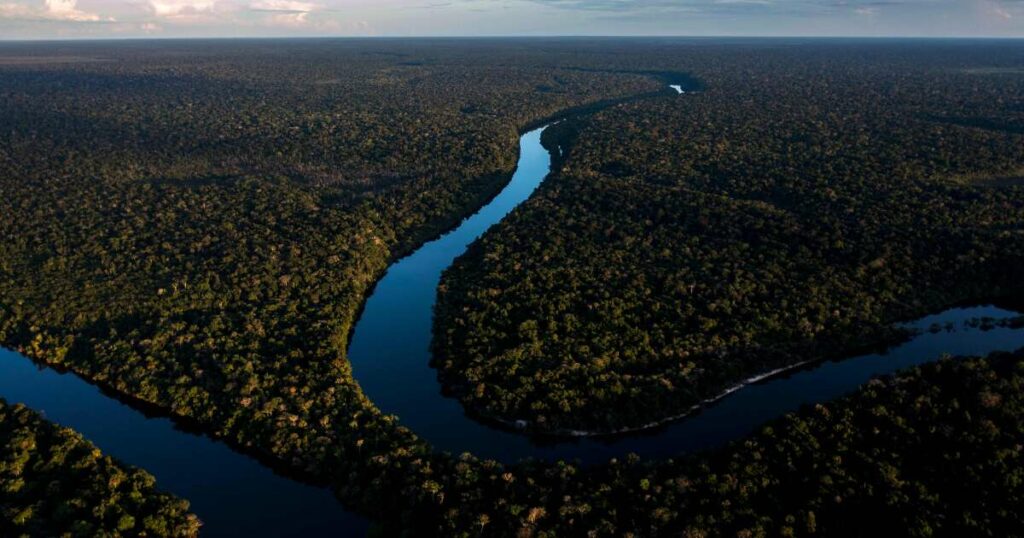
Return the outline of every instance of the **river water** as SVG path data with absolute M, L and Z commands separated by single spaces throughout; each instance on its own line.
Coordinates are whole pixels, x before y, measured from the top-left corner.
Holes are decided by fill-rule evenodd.
M 760 424 L 805 404 L 827 400 L 849 392 L 872 377 L 939 358 L 943 354 L 981 354 L 1024 347 L 1024 330 L 969 328 L 964 322 L 976 317 L 1009 318 L 1017 313 L 991 306 L 952 309 L 908 324 L 922 331 L 918 336 L 881 354 L 871 354 L 805 368 L 743 387 L 689 417 L 639 433 L 614 437 L 534 438 L 484 425 L 466 416 L 460 402 L 442 395 L 435 371 L 429 367 L 433 309 L 441 273 L 479 236 L 529 197 L 549 173 L 551 155 L 539 144 L 543 127 L 521 136 L 519 165 L 510 183 L 497 197 L 455 229 L 393 264 L 373 291 L 355 328 L 348 352 L 356 379 L 375 404 L 441 450 L 509 461 L 525 458 L 574 459 L 593 464 L 632 452 L 652 458 L 713 447 L 749 433 Z M 280 475 L 255 460 L 205 436 L 182 430 L 166 417 L 146 415 L 75 376 L 40 367 L 18 353 L 0 349 L 0 396 L 12 403 L 23 403 L 58 423 L 78 430 L 107 454 L 155 474 L 159 487 L 189 500 L 204 524 L 203 536 L 332 536 L 365 534 L 369 524 L 362 518 L 344 510 L 326 488 L 311 486 Z M 954 330 L 926 331 L 935 323 L 951 323 Z
M 981 354 L 1024 347 L 1024 331 L 999 328 L 986 331 L 965 327 L 963 322 L 973 318 L 989 317 L 1000 319 L 1015 317 L 1018 313 L 990 306 L 953 309 L 906 324 L 922 332 L 917 337 L 882 354 L 870 354 L 822 364 L 756 382 L 732 393 L 694 415 L 655 428 L 626 435 L 598 437 L 533 437 L 480 422 L 466 414 L 460 402 L 442 394 L 436 371 L 430 367 L 433 314 L 441 274 L 475 240 L 534 192 L 551 168 L 551 156 L 540 144 L 542 128 L 527 132 L 520 140 L 520 163 L 510 183 L 495 200 L 453 230 L 393 264 L 378 283 L 354 329 L 348 353 L 356 381 L 380 410 L 398 416 L 402 424 L 440 450 L 457 454 L 468 451 L 478 456 L 510 462 L 525 458 L 579 460 L 585 463 L 600 463 L 632 452 L 645 457 L 655 458 L 717 446 L 750 432 L 762 423 L 805 405 L 848 393 L 874 376 L 937 359 L 943 354 Z M 935 323 L 953 323 L 955 331 L 932 333 L 925 330 Z
M 190 501 L 192 510 L 203 522 L 202 537 L 237 536 L 339 536 L 339 529 L 346 529 L 353 535 L 364 535 L 370 525 L 365 519 L 344 509 L 327 488 L 311 486 L 277 474 L 254 459 L 233 450 L 226 445 L 202 435 L 184 431 L 166 417 L 152 416 L 133 408 L 74 375 L 38 366 L 29 359 L 12 351 L 0 349 L 0 395 L 10 403 L 22 403 L 55 422 L 78 431 L 105 453 L 121 461 L 144 469 L 156 477 L 158 487 Z

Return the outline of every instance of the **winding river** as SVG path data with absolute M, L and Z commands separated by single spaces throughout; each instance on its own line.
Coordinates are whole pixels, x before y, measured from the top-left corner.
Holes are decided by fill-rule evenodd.
M 920 330 L 916 337 L 885 352 L 808 366 L 744 386 L 686 418 L 639 433 L 616 437 L 534 438 L 485 425 L 467 417 L 459 401 L 442 395 L 435 370 L 429 367 L 433 308 L 441 273 L 479 236 L 528 198 L 550 172 L 552 158 L 539 142 L 544 126 L 521 135 L 519 166 L 507 187 L 487 205 L 453 230 L 393 264 L 371 294 L 354 331 L 348 353 L 355 375 L 367 396 L 383 411 L 399 416 L 402 423 L 441 450 L 511 461 L 526 457 L 600 462 L 632 452 L 651 458 L 716 446 L 753 431 L 759 424 L 806 404 L 826 400 L 848 392 L 872 377 L 939 358 L 942 354 L 981 354 L 1024 347 L 1024 331 L 998 327 L 983 331 L 963 323 L 974 318 L 1008 318 L 1019 314 L 992 305 L 953 309 L 907 324 Z M 201 434 L 187 431 L 167 418 L 136 409 L 75 376 L 45 368 L 12 351 L 0 350 L 0 396 L 12 403 L 20 402 L 45 414 L 47 418 L 81 432 L 106 453 L 155 474 L 159 487 L 191 501 L 194 512 L 204 521 L 203 536 L 329 536 L 365 534 L 369 524 L 364 519 L 343 509 L 327 488 L 308 485 L 280 475 L 259 462 Z M 949 326 L 938 331 L 927 331 L 936 324 Z
M 579 460 L 584 463 L 600 463 L 631 452 L 649 458 L 668 457 L 680 452 L 710 448 L 745 435 L 763 423 L 809 403 L 827 400 L 851 391 L 873 377 L 937 359 L 944 354 L 975 355 L 1024 347 L 1024 331 L 998 327 L 985 331 L 965 326 L 966 321 L 977 318 L 1006 319 L 1020 314 L 992 306 L 956 308 L 906 324 L 917 336 L 882 353 L 811 365 L 759 379 L 729 393 L 694 414 L 658 427 L 624 435 L 589 437 L 531 437 L 470 418 L 458 400 L 442 394 L 436 371 L 430 366 L 433 313 L 441 274 L 470 244 L 532 194 L 551 170 L 551 156 L 540 144 L 543 126 L 521 135 L 518 167 L 508 186 L 494 200 L 455 229 L 394 263 L 375 287 L 354 330 L 348 353 L 354 374 L 364 392 L 383 412 L 399 416 L 401 423 L 432 444 L 436 449 L 457 454 L 467 451 L 481 457 L 510 462 L 526 458 Z M 928 332 L 933 324 L 952 324 L 953 331 Z M 681 94 L 685 93 L 674 84 L 671 88 Z

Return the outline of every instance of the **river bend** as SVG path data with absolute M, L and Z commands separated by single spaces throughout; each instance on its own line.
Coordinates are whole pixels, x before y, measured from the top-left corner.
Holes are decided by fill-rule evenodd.
M 1007 318 L 1018 314 L 991 306 L 952 309 L 908 324 L 921 330 L 918 336 L 881 354 L 871 354 L 804 368 L 742 387 L 691 416 L 640 433 L 615 437 L 538 439 L 485 425 L 467 417 L 459 401 L 442 395 L 436 372 L 429 366 L 433 308 L 441 274 L 476 239 L 531 195 L 551 171 L 551 156 L 540 144 L 543 126 L 521 135 L 519 164 L 509 184 L 492 201 L 453 230 L 394 263 L 377 284 L 354 331 L 348 353 L 356 378 L 366 394 L 382 411 L 397 415 L 401 422 L 438 449 L 455 453 L 470 452 L 482 457 L 513 461 L 523 458 L 572 459 L 595 463 L 632 452 L 652 458 L 714 447 L 747 434 L 766 421 L 810 403 L 828 400 L 852 390 L 874 375 L 888 373 L 949 354 L 978 355 L 1024 347 L 1024 331 L 1000 327 L 985 330 L 969 327 L 965 322 L 976 317 Z M 327 488 L 306 485 L 275 473 L 255 460 L 205 436 L 185 431 L 166 418 L 135 409 L 78 377 L 40 366 L 12 351 L 0 350 L 0 395 L 12 403 L 23 403 L 58 423 L 81 432 L 107 454 L 156 475 L 158 487 L 189 500 L 204 524 L 203 536 L 328 536 L 365 534 L 368 521 L 343 509 Z M 934 324 L 948 324 L 952 330 L 928 331 Z M 683 95 L 682 85 L 671 88 Z

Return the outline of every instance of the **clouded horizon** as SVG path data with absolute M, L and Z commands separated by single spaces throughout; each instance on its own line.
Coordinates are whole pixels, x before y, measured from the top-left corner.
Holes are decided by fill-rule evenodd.
M 652 35 L 721 36 L 817 36 L 1024 37 L 1024 0 L 0 0 L 0 39 L 192 37 L 415 36 Z

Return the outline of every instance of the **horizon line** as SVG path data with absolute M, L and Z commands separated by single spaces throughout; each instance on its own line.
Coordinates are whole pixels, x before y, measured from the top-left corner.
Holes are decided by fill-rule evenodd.
M 396 40 L 409 39 L 432 40 L 457 39 L 473 40 L 506 39 L 667 39 L 723 40 L 740 39 L 771 40 L 794 39 L 833 40 L 917 40 L 923 41 L 964 40 L 1008 41 L 1024 40 L 1024 36 L 974 35 L 929 36 L 917 35 L 855 35 L 823 35 L 803 34 L 781 35 L 733 34 L 709 35 L 658 34 L 531 34 L 451 35 L 399 35 L 366 36 L 350 35 L 327 35 L 293 36 L 272 35 L 260 36 L 231 36 L 219 35 L 197 36 L 174 36 L 94 37 L 90 36 L 76 37 L 4 38 L 0 36 L 0 43 L 40 43 L 150 41 L 175 41 L 208 40 L 237 41 L 268 40 L 293 41 L 302 40 Z

